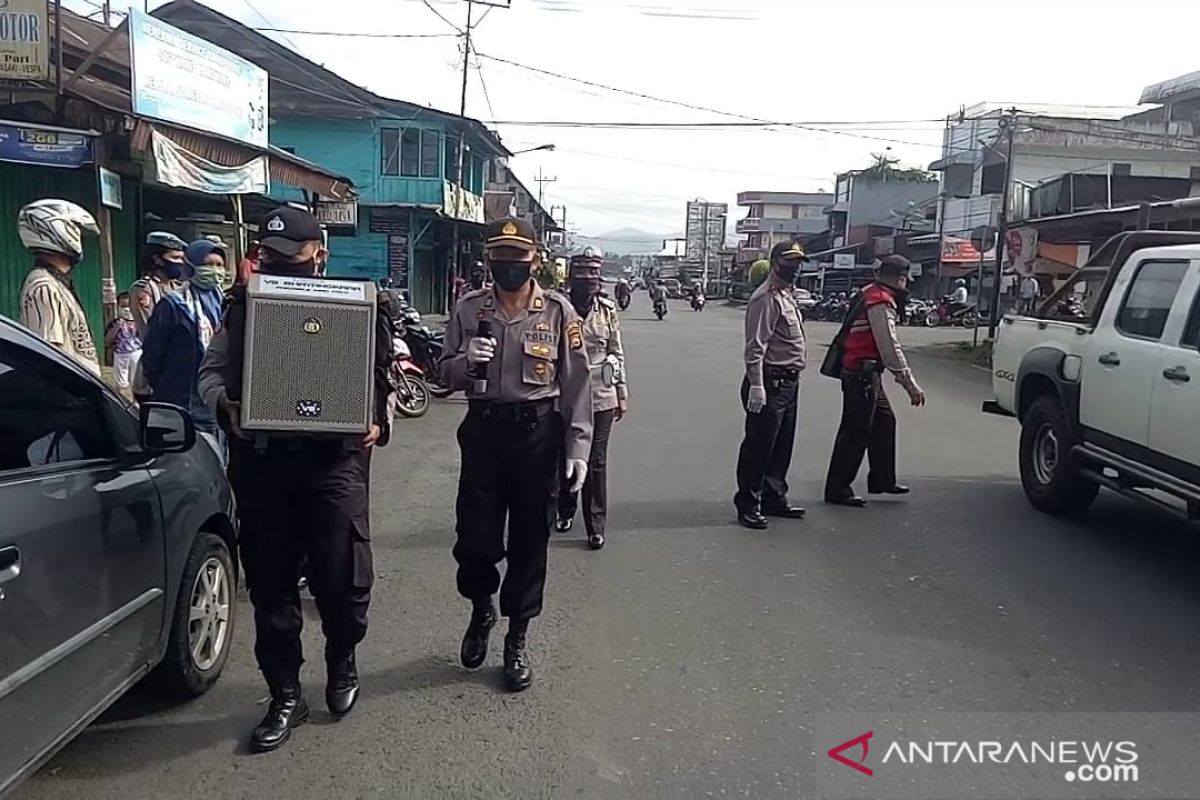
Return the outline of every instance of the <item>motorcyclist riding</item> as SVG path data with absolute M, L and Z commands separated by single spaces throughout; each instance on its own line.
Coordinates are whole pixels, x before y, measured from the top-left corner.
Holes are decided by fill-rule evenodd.
M 954 286 L 955 287 L 949 298 L 948 307 L 948 311 L 952 315 L 965 308 L 968 304 L 969 296 L 966 281 L 960 278 L 955 281 Z
M 620 278 L 617 283 L 614 290 L 616 300 L 619 308 L 623 310 L 628 307 L 632 296 L 632 290 L 629 281 L 624 278 Z

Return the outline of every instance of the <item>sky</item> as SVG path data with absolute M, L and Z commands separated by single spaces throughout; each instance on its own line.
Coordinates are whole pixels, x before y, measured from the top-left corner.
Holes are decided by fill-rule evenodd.
M 466 114 L 491 123 L 511 150 L 553 143 L 556 151 L 516 155 L 509 164 L 527 186 L 536 191 L 538 174 L 558 179 L 545 185 L 545 205 L 566 206 L 569 227 L 589 236 L 632 227 L 667 235 L 684 229 L 685 203 L 694 198 L 731 204 L 731 223 L 746 213 L 734 205 L 739 190 L 832 191 L 835 173 L 864 166 L 886 148 L 906 166 L 926 166 L 938 157 L 945 115 L 982 101 L 1132 106 L 1145 85 L 1200 69 L 1200 52 L 1193 46 L 1200 8 L 1193 0 L 1165 0 L 1154 5 L 1156 24 L 1139 25 L 1138 36 L 1117 38 L 1131 19 L 1132 7 L 1061 0 L 891 0 L 511 0 L 511 7 L 491 9 L 475 29 Z M 205 0 L 206 4 L 251 26 L 334 33 L 398 34 L 430 38 L 371 38 L 300 33 L 266 34 L 375 93 L 458 113 L 462 41 L 454 35 L 468 16 L 466 0 L 338 0 L 334 3 L 287 0 Z M 747 118 L 805 125 L 764 129 L 631 130 L 518 125 L 513 122 L 740 122 Z M 495 57 L 565 76 L 717 111 L 723 115 L 622 94 L 504 64 Z

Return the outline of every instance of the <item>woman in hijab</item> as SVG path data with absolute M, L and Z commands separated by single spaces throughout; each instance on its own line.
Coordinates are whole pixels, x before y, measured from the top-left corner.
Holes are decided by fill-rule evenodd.
M 223 290 L 225 252 L 215 243 L 204 238 L 186 247 L 183 275 L 186 282 L 179 291 L 165 295 L 154 308 L 143 343 L 142 370 L 152 390 L 154 401 L 175 404 L 189 411 L 198 430 L 212 434 L 217 433 L 217 426 L 212 412 L 201 398 L 198 389 L 198 372 L 204 353 L 220 325 Z

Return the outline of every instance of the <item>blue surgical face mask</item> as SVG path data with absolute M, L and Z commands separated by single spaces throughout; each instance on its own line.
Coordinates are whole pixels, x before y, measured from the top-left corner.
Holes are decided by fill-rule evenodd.
M 184 264 L 180 262 L 169 261 L 161 258 L 157 260 L 159 269 L 171 280 L 181 280 L 184 274 Z

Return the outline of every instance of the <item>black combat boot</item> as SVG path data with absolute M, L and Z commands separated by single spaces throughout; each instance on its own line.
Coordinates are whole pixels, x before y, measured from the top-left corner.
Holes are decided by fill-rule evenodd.
M 359 694 L 359 682 L 354 651 L 352 649 L 348 655 L 326 654 L 327 680 L 325 696 L 328 709 L 336 718 L 340 719 L 350 713 L 357 701 Z
M 532 684 L 533 675 L 526 652 L 526 634 L 523 628 L 509 631 L 505 638 L 504 649 L 504 675 L 506 684 L 509 691 L 516 692 L 524 691 Z
M 475 669 L 482 665 L 488 654 L 490 633 L 496 622 L 497 614 L 490 597 L 485 600 L 474 601 L 470 622 L 463 638 L 460 653 L 461 662 L 467 669 Z
M 270 705 L 264 718 L 254 730 L 250 740 L 250 749 L 257 754 L 276 750 L 288 741 L 293 729 L 305 723 L 309 717 L 309 707 L 303 695 L 301 685 L 297 679 L 289 679 L 272 683 Z

